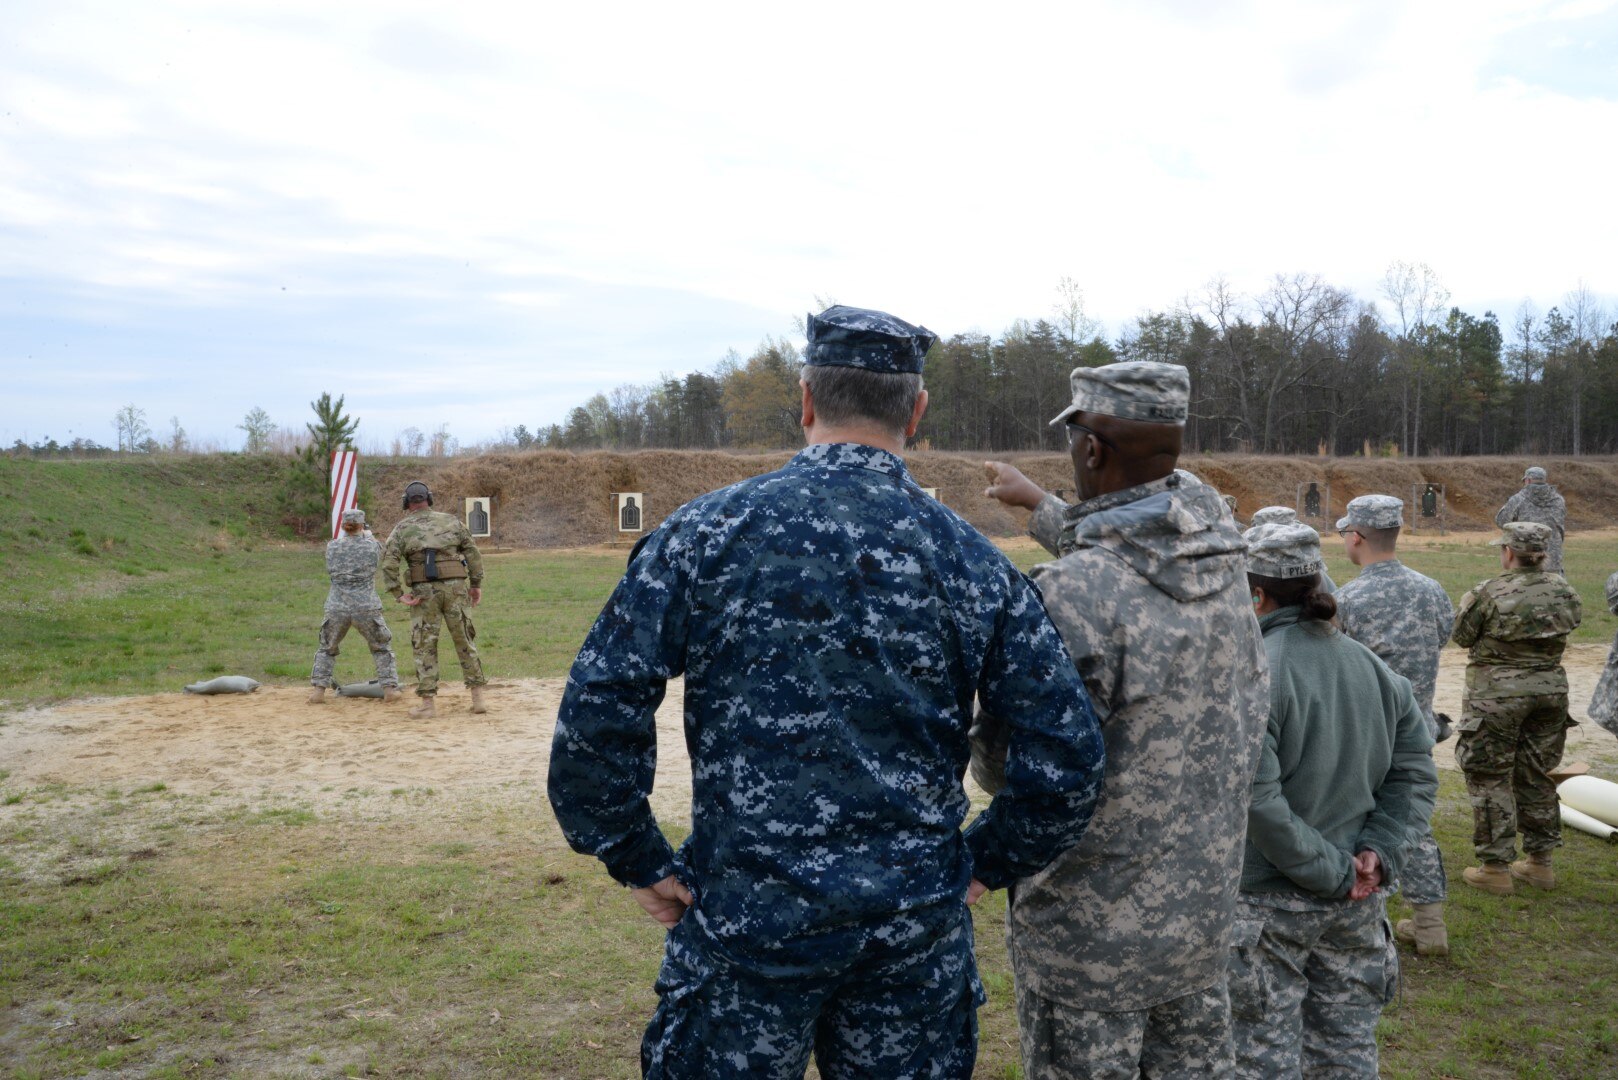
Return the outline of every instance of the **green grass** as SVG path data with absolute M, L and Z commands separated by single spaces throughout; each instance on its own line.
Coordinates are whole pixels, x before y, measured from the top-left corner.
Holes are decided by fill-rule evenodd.
M 639 1035 L 651 1010 L 661 934 L 593 861 L 567 852 L 537 788 L 521 786 L 478 802 L 441 787 L 381 787 L 310 801 L 232 792 L 185 796 L 158 782 L 96 792 L 63 783 L 22 787 L 0 769 L 0 1076 L 132 1075 L 158 1077 L 388 1076 L 635 1076 Z M 277 540 L 262 463 L 37 463 L 0 460 L 0 534 L 13 586 L 0 601 L 0 697 L 19 702 L 164 691 L 227 671 L 287 684 L 306 680 L 326 585 L 318 546 Z M 1404 993 L 1382 1019 L 1383 1072 L 1392 1078 L 1617 1076 L 1618 872 L 1611 847 L 1569 831 L 1556 892 L 1494 899 L 1458 884 L 1470 856 L 1470 812 L 1456 776 L 1445 775 L 1435 826 L 1456 891 L 1449 909 L 1453 957 L 1437 962 L 1406 956 Z M 623 568 L 623 554 L 525 552 L 489 558 L 485 603 L 477 609 L 480 648 L 491 677 L 561 676 Z M 1004 894 L 990 895 L 974 912 L 988 1006 L 982 1013 L 981 1077 L 1018 1077 L 1013 987 L 1003 942 Z M 1574 534 L 1567 546 L 1568 574 L 1587 602 L 1577 641 L 1610 642 L 1616 624 L 1601 602 L 1601 584 L 1618 563 L 1612 537 Z M 1441 581 L 1453 597 L 1497 571 L 1497 554 L 1478 533 L 1407 546 L 1405 562 Z M 364 644 L 351 636 L 338 662 L 340 680 L 371 677 Z M 1339 583 L 1354 575 L 1328 536 L 1328 564 Z M 388 610 L 397 643 L 407 642 L 408 616 L 396 605 Z M 1024 544 L 1011 552 L 1024 568 L 1045 558 Z

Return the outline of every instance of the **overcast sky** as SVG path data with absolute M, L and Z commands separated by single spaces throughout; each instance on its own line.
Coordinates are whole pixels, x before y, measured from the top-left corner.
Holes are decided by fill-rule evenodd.
M 345 395 L 365 445 L 412 425 L 478 443 L 509 427 L 557 422 L 592 392 L 703 367 L 792 329 L 817 296 L 888 310 L 946 335 L 1050 315 L 1060 277 L 1072 276 L 1111 337 L 1143 311 L 1167 308 L 1217 275 L 1256 292 L 1277 272 L 1313 272 L 1370 300 L 1391 260 L 1429 263 L 1463 309 L 1509 316 L 1526 297 L 1546 309 L 1582 283 L 1611 305 L 1618 296 L 1618 4 L 1593 0 L 1422 2 L 835 4 L 604 5 L 6 0 L 0 67 L 0 442 L 79 435 L 110 445 L 118 407 L 140 406 L 160 439 L 175 415 L 192 436 L 237 449 L 241 417 L 255 405 L 297 428 L 322 390 Z

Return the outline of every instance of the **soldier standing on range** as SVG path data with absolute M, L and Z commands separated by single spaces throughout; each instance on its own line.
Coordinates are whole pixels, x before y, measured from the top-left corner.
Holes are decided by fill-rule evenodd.
M 1216 490 L 1176 467 L 1188 411 L 1189 374 L 1181 365 L 1123 363 L 1072 371 L 1073 404 L 1052 422 L 1066 425 L 1080 502 L 1067 506 L 1005 463 L 989 462 L 990 496 L 1034 511 L 1029 532 L 1060 559 L 1036 568 L 1032 576 L 1097 708 L 1107 749 L 1104 792 L 1086 837 L 1045 869 L 1016 883 L 1008 916 L 1024 1070 L 1037 1078 L 1226 1075 L 1233 1066 L 1230 1010 L 1225 981 L 1230 929 L 1236 907 L 1248 797 L 1267 715 L 1267 663 L 1247 586 L 1244 544 Z M 1003 750 L 979 736 L 974 739 L 974 775 L 992 792 Z
M 375 580 L 383 546 L 366 532 L 364 511 L 348 509 L 341 514 L 341 535 L 327 543 L 325 559 L 330 584 L 311 680 L 314 688 L 308 700 L 310 704 L 322 703 L 326 688 L 334 685 L 333 672 L 340 642 L 351 626 L 364 638 L 370 648 L 385 702 L 394 702 L 400 697 L 391 633 L 383 617 L 382 603 L 376 589 Z
M 1351 561 L 1361 572 L 1337 591 L 1338 621 L 1344 633 L 1370 648 L 1391 670 L 1407 678 L 1433 738 L 1439 742 L 1449 737 L 1448 719 L 1435 716 L 1433 704 L 1441 651 L 1454 627 L 1454 607 L 1440 583 L 1407 567 L 1398 560 L 1395 550 L 1402 524 L 1403 501 L 1393 496 L 1373 494 L 1351 500 L 1336 527 Z M 1405 897 L 1414 907 L 1414 919 L 1401 921 L 1395 929 L 1400 940 L 1415 946 L 1421 956 L 1448 956 L 1447 930 L 1442 917 L 1447 890 L 1440 850 L 1433 837 L 1430 818 L 1423 823 L 1420 838 L 1410 852 L 1399 884 Z
M 1568 726 L 1575 722 L 1568 714 L 1567 679 L 1561 660 L 1568 635 L 1581 624 L 1581 600 L 1563 576 L 1545 567 L 1553 531 L 1545 524 L 1509 521 L 1498 541 L 1504 573 L 1471 589 L 1459 603 L 1453 641 L 1470 649 L 1456 762 L 1465 775 L 1474 815 L 1474 848 L 1483 866 L 1466 868 L 1462 876 L 1469 885 L 1500 896 L 1514 892 L 1513 878 L 1545 890 L 1555 886 L 1550 853 L 1562 843 L 1557 788 L 1549 774 L 1561 761 Z M 1514 861 L 1518 830 L 1523 836 L 1524 860 Z
M 1295 510 L 1291 506 L 1273 505 L 1262 508 L 1254 513 L 1249 523 L 1249 529 L 1262 525 L 1285 524 L 1295 524 L 1300 522 Z M 1335 595 L 1339 588 L 1323 567 L 1321 573 L 1323 586 L 1328 593 Z
M 1615 635 L 1614 642 L 1588 708 L 1588 715 L 1602 727 L 1613 734 L 1618 736 L 1618 635 Z M 1618 571 L 1607 578 L 1605 586 L 1605 596 L 1609 611 L 1618 615 Z
M 837 306 L 809 319 L 801 404 L 808 446 L 780 470 L 710 493 L 678 509 L 634 548 L 629 567 L 574 661 L 556 725 L 547 790 L 569 844 L 595 856 L 669 934 L 656 988 L 660 1003 L 642 1042 L 642 1071 L 654 1078 L 803 1077 L 812 1050 L 825 1079 L 971 1076 L 983 993 L 976 973 L 969 902 L 1039 868 L 1081 836 L 1101 782 L 1102 742 L 1083 687 L 1032 586 L 985 537 L 915 484 L 899 455 L 927 406 L 920 371 L 934 334 L 879 311 Z M 655 713 L 669 679 L 685 674 L 684 723 L 693 772 L 692 832 L 676 854 L 648 807 L 656 763 Z M 974 696 L 1010 725 L 1008 784 L 963 833 L 970 804 L 963 785 Z
M 448 627 L 471 698 L 471 713 L 486 713 L 481 687 L 487 683 L 474 642 L 476 633 L 468 609 L 481 601 L 482 557 L 465 524 L 454 516 L 432 510 L 432 495 L 426 484 L 418 481 L 406 485 L 402 502 L 408 513 L 395 527 L 387 541 L 381 568 L 385 585 L 394 598 L 411 607 L 412 643 L 421 703 L 408 714 L 414 718 L 433 717 L 439 680 L 438 649 L 441 622 Z
M 1563 573 L 1562 552 L 1566 518 L 1566 506 L 1564 497 L 1548 484 L 1546 471 L 1539 467 L 1530 467 L 1524 472 L 1522 489 L 1512 495 L 1496 516 L 1496 524 L 1502 528 L 1510 522 L 1533 522 L 1545 525 L 1551 532 L 1543 569 L 1555 573 Z

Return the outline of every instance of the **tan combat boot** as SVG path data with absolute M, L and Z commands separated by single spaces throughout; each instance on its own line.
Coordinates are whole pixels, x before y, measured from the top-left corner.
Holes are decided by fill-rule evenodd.
M 325 692 L 325 687 L 318 686 L 313 688 L 311 693 L 307 699 L 307 704 L 313 705 L 323 703 Z
M 420 703 L 409 711 L 408 717 L 418 719 L 435 717 L 435 700 L 433 695 L 426 695 L 421 697 Z
M 1468 867 L 1463 872 L 1464 881 L 1475 888 L 1496 895 L 1511 895 L 1514 890 L 1511 870 L 1505 862 L 1485 862 L 1482 867 Z
M 469 687 L 471 703 L 470 711 L 474 714 L 485 714 L 487 709 L 482 696 L 482 686 Z
M 1555 878 L 1551 865 L 1551 857 L 1549 852 L 1527 854 L 1527 858 L 1511 863 L 1509 869 L 1511 877 L 1543 890 L 1550 890 L 1554 888 Z
M 1413 904 L 1413 919 L 1400 921 L 1395 928 L 1396 937 L 1402 942 L 1414 946 L 1418 955 L 1425 957 L 1437 957 L 1448 956 L 1447 930 L 1443 918 L 1443 903 Z
M 398 688 L 394 686 L 383 686 L 383 703 L 388 704 L 398 701 L 402 695 Z

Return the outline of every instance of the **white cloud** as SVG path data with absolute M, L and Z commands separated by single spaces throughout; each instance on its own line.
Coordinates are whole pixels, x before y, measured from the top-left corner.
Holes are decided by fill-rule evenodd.
M 1580 279 L 1609 296 L 1616 225 L 1606 212 L 1618 103 L 1494 65 L 1524 36 L 1612 21 L 1613 3 L 1279 4 L 1201 4 L 825 5 L 784 15 L 759 6 L 535 5 L 105 3 L 15 2 L 0 63 L 0 275 L 14 283 L 0 363 L 28 363 L 49 336 L 81 334 L 79 353 L 139 366 L 181 354 L 224 374 L 320 354 L 357 388 L 404 379 L 438 394 L 444 368 L 475 362 L 481 391 L 529 424 L 555 419 L 589 390 L 691 368 L 785 330 L 816 294 L 888 308 L 947 332 L 1047 314 L 1058 277 L 1072 275 L 1113 328 L 1143 309 L 1167 306 L 1217 273 L 1256 290 L 1275 272 L 1314 271 L 1373 300 L 1384 266 L 1397 257 L 1431 262 L 1463 306 L 1531 294 L 1547 306 Z M 171 392 L 153 369 L 150 409 L 209 431 Z M 29 414 L 72 416 L 73 400 L 39 391 Z M 288 390 L 294 410 L 325 385 Z

